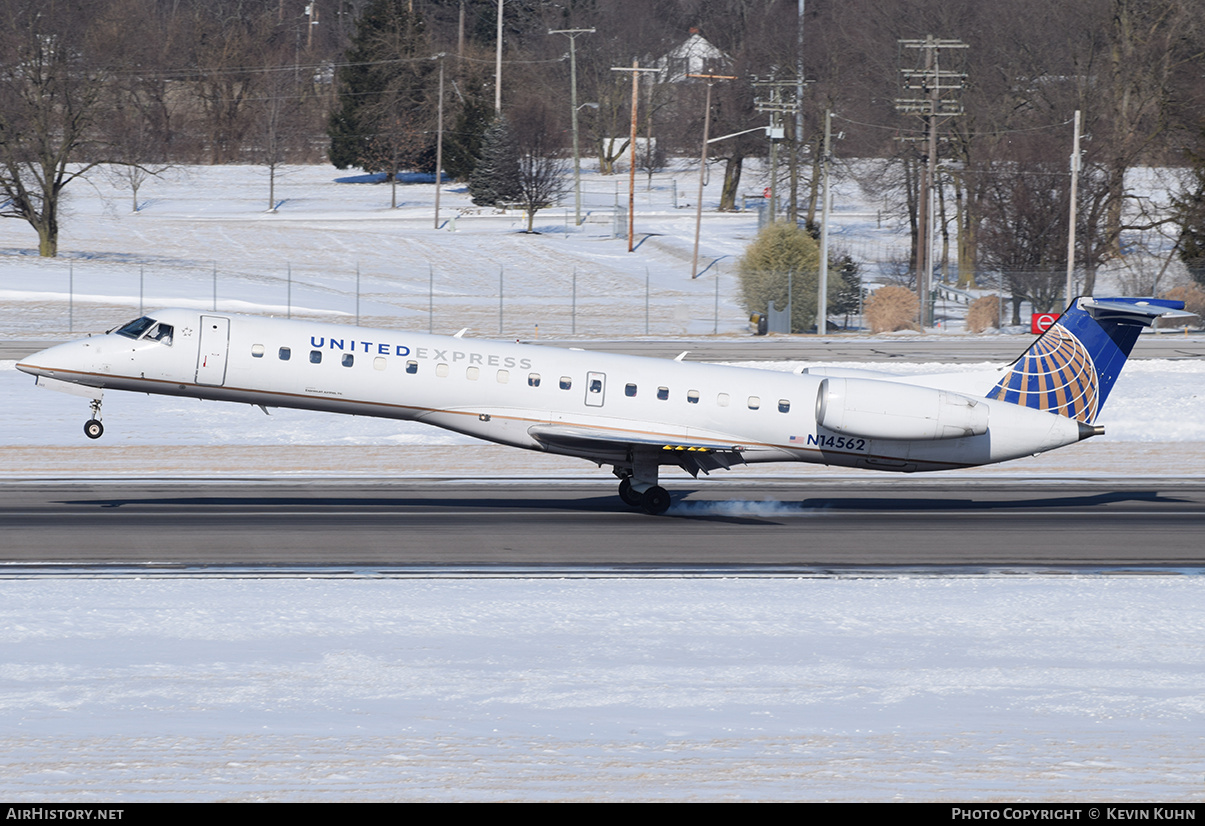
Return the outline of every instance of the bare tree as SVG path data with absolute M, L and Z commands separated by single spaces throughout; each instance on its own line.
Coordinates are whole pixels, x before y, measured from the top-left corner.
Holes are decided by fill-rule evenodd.
M 534 232 L 534 219 L 537 211 L 553 205 L 565 191 L 568 162 L 560 155 L 564 148 L 556 131 L 550 128 L 553 120 L 545 102 L 533 100 L 513 114 L 515 126 L 514 132 L 519 155 L 519 199 L 527 213 L 527 233 Z
M 284 66 L 268 71 L 261 87 L 261 96 L 255 106 L 256 124 L 253 130 L 256 134 L 255 153 L 268 170 L 269 178 L 268 209 L 275 212 L 277 205 L 275 187 L 278 170 L 305 141 L 300 116 L 303 110 L 303 98 L 296 74 L 292 67 Z
M 1019 323 L 1019 305 L 1027 299 L 1037 312 L 1049 312 L 1061 302 L 1065 283 L 1067 223 L 1070 192 L 1069 179 L 1063 163 L 1044 159 L 1044 146 L 1038 145 L 1015 159 L 996 163 L 984 202 L 983 221 L 979 247 L 981 262 L 985 267 L 1000 273 L 1004 283 L 1011 291 L 1014 305 L 1014 323 Z
M 6 4 L 0 28 L 0 190 L 6 200 L 0 206 L 0 216 L 18 218 L 29 223 L 38 234 L 40 256 L 57 256 L 61 199 L 68 184 L 104 160 L 98 124 L 108 106 L 107 93 L 108 72 L 98 63 L 76 24 L 84 22 L 58 14 L 59 7 L 25 2 Z
M 196 80 L 190 85 L 201 110 L 210 162 L 217 164 L 242 160 L 248 136 L 253 131 L 253 111 L 255 102 L 262 93 L 260 85 L 265 79 L 262 57 L 265 45 L 286 33 L 276 25 L 277 14 L 266 6 L 255 7 L 232 0 L 212 0 L 193 7 L 191 43 L 196 64 Z

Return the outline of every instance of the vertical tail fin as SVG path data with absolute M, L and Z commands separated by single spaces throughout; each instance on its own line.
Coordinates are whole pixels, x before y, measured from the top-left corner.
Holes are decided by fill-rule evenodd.
M 1183 309 L 1183 302 L 1149 298 L 1122 298 L 1100 299 L 1081 297 L 1073 301 L 1057 322 L 1021 355 L 987 397 L 1054 413 L 1090 424 L 1095 421 L 1142 329 L 1167 311 Z

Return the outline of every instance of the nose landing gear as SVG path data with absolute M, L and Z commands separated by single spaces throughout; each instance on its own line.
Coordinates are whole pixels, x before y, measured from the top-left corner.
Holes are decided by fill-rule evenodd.
M 84 426 L 84 432 L 87 437 L 91 439 L 98 439 L 103 435 L 104 429 L 101 419 L 101 400 L 97 399 L 93 399 L 90 403 L 90 407 L 93 418 L 87 421 Z

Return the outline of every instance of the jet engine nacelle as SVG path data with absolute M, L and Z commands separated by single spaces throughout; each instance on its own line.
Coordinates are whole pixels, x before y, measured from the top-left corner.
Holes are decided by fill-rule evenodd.
M 957 393 L 929 388 L 868 379 L 828 377 L 819 386 L 816 407 L 816 420 L 818 425 L 835 433 L 873 439 L 898 440 L 939 440 L 983 435 L 988 429 L 988 405 Z

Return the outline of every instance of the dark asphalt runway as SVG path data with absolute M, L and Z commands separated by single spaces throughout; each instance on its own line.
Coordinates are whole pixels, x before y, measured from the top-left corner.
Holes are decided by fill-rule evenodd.
M 860 482 L 730 483 L 711 481 L 675 486 L 675 505 L 665 517 L 651 517 L 623 507 L 611 486 L 552 481 L 518 485 L 444 481 L 252 482 L 242 484 L 173 482 L 0 483 L 0 562 L 8 565 L 271 566 L 485 566 L 687 568 L 692 566 L 845 567 L 890 566 L 1120 566 L 1194 567 L 1205 565 L 1205 483 L 1189 480 L 1138 480 L 974 483 L 912 478 Z

